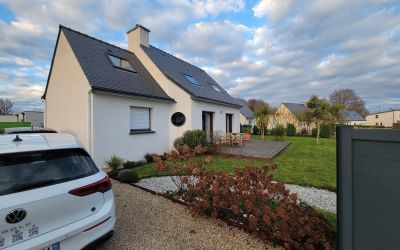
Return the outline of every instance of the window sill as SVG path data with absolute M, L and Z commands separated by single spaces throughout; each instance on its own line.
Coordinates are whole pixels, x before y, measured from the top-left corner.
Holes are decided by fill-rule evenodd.
M 149 130 L 130 130 L 129 134 L 131 135 L 140 134 L 148 134 L 155 133 L 155 131 Z

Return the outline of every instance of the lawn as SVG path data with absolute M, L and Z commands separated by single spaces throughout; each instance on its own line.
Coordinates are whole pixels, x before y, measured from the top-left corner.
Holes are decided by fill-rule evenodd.
M 276 181 L 277 180 L 283 181 L 287 183 L 291 183 L 304 186 L 308 186 L 336 191 L 336 140 L 321 138 L 321 145 L 316 145 L 316 138 L 308 137 L 285 137 L 283 140 L 292 142 L 291 143 L 288 148 L 272 161 L 278 164 L 278 169 L 274 172 Z M 260 139 L 260 136 L 253 136 L 252 139 Z M 272 138 L 266 135 L 265 140 L 271 140 Z
M 278 163 L 278 168 L 274 172 L 274 176 L 276 180 L 299 185 L 327 189 L 332 191 L 336 191 L 336 139 L 321 139 L 321 144 L 317 146 L 315 138 L 307 137 L 285 137 L 285 139 L 291 142 L 287 149 L 271 162 Z M 234 168 L 242 168 L 246 166 L 260 166 L 267 163 L 264 161 L 248 160 L 244 160 L 219 156 L 214 156 L 212 162 L 208 167 L 209 170 L 217 170 L 226 172 L 232 174 Z M 133 169 L 141 178 L 155 176 L 166 175 L 169 173 L 158 173 L 155 169 L 153 163 Z M 253 136 L 252 139 L 260 139 L 260 136 Z M 266 136 L 264 140 L 271 140 L 271 137 Z
M 29 122 L 0 122 L 0 129 L 8 128 L 21 127 L 27 127 L 31 126 L 31 123 Z

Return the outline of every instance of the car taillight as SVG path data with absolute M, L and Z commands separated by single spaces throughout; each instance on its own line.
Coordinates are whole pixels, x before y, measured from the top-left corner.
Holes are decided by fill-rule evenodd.
M 69 191 L 69 193 L 78 196 L 84 196 L 89 195 L 94 193 L 99 192 L 103 193 L 111 189 L 111 185 L 112 187 L 110 180 L 108 176 L 107 176 L 101 180 L 91 184 Z

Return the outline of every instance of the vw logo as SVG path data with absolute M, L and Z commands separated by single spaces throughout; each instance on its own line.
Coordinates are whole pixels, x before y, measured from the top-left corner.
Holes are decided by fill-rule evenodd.
M 26 217 L 27 213 L 24 209 L 18 208 L 19 209 L 15 209 L 8 213 L 5 219 L 7 223 L 8 223 L 12 224 L 17 223 L 21 221 Z

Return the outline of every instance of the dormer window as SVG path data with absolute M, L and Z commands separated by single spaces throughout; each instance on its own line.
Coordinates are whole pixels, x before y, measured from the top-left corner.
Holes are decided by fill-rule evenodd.
M 190 83 L 195 85 L 200 86 L 200 85 L 197 81 L 196 79 L 189 75 L 183 74 Z
M 136 72 L 129 62 L 125 59 L 120 58 L 112 55 L 108 55 L 109 58 L 114 67 L 125 70 L 136 73 Z
M 221 93 L 221 90 L 214 84 L 210 83 L 211 87 L 217 92 Z

